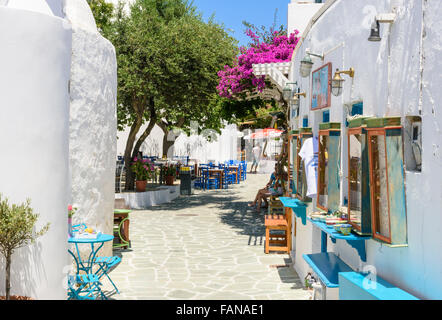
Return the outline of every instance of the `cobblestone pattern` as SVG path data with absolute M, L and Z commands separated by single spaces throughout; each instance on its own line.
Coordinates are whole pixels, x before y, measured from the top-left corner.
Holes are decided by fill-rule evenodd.
M 263 213 L 259 214 L 247 206 L 248 202 L 253 199 L 258 189 L 266 184 L 270 175 L 248 175 L 247 181 L 226 190 L 197 191 L 191 196 L 181 196 L 172 203 L 154 207 L 149 210 L 132 212 L 130 226 L 131 248 L 127 250 L 115 250 L 114 254 L 121 255 L 123 261 L 109 274 L 118 287 L 121 294 L 111 294 L 111 299 L 132 299 L 153 300 L 176 299 L 207 300 L 265 300 L 270 299 L 287 300 L 308 299 L 310 295 L 303 287 L 299 277 L 290 265 L 291 261 L 288 254 L 274 254 L 266 255 L 264 251 L 265 233 Z M 103 279 L 104 289 L 110 293 L 111 288 L 107 279 Z

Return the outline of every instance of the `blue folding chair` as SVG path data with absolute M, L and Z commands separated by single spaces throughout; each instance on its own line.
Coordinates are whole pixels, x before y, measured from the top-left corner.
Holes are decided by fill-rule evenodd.
M 84 274 L 80 275 L 78 274 L 76 275 L 68 275 L 68 300 L 74 300 L 72 299 L 83 300 L 95 300 L 99 297 L 105 300 L 109 299 L 105 296 L 100 287 L 101 283 L 96 275 L 92 274 Z
M 97 257 L 94 261 L 94 263 L 98 265 L 99 268 L 95 274 L 98 278 L 99 281 L 104 276 L 106 276 L 116 290 L 116 293 L 120 293 L 117 287 L 108 274 L 110 269 L 115 266 L 121 262 L 121 258 L 117 256 L 112 256 L 114 257 Z

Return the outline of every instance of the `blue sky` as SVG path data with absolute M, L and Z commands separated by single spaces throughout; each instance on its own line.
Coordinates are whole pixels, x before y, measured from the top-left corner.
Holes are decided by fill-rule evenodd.
M 258 27 L 265 26 L 268 28 L 273 24 L 275 11 L 278 8 L 276 24 L 276 28 L 282 25 L 287 26 L 287 10 L 290 0 L 194 0 L 193 3 L 203 15 L 206 21 L 214 12 L 216 22 L 224 24 L 226 29 L 232 29 L 234 32 L 230 34 L 239 41 L 239 45 L 247 45 L 249 38 L 244 34 L 245 28 L 242 23 L 244 20 Z

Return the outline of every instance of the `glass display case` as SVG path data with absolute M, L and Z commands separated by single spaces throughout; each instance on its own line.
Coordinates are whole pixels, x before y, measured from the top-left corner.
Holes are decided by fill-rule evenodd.
M 340 123 L 324 123 L 320 125 L 318 141 L 318 170 L 317 207 L 325 211 L 333 212 L 339 209 L 340 197 L 340 178 L 339 174 L 340 162 Z
M 366 120 L 367 128 L 367 135 L 369 158 L 371 208 L 372 228 L 372 232 L 373 238 L 392 245 L 407 245 L 407 232 L 404 171 L 403 153 L 402 127 L 400 124 L 401 119 L 399 117 L 391 118 L 374 118 Z
M 371 226 L 370 194 L 369 181 L 369 169 L 368 154 L 367 133 L 363 119 L 358 119 L 349 122 L 349 128 L 347 133 L 348 151 L 348 205 L 347 209 L 348 217 L 348 222 L 352 225 L 355 232 L 361 235 L 371 235 L 372 231 Z
M 290 186 L 291 194 L 292 194 L 296 195 L 297 191 L 297 183 L 298 161 L 298 143 L 299 131 L 297 130 L 292 130 L 290 136 L 290 148 L 289 167 L 290 173 L 289 171 Z

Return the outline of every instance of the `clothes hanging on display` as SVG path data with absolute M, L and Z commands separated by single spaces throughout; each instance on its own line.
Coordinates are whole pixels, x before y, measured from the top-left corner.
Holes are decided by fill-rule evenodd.
M 318 137 L 314 137 L 306 139 L 301 148 L 299 155 L 302 159 L 304 163 L 306 175 L 307 187 L 307 192 L 306 196 L 310 198 L 316 196 L 317 192 L 317 179 L 318 157 Z

